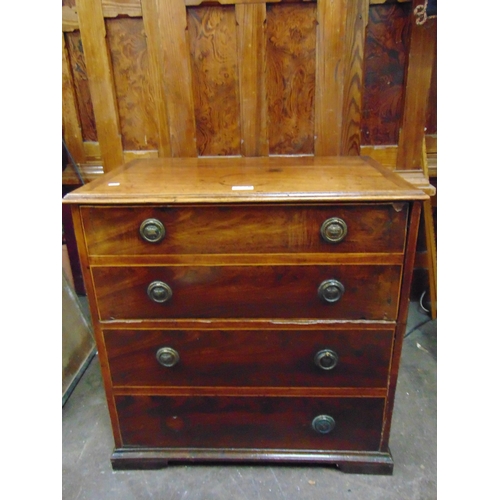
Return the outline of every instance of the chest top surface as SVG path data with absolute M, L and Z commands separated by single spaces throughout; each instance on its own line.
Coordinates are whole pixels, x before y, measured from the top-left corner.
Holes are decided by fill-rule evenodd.
M 218 158 L 170 158 L 135 160 L 106 174 L 66 195 L 64 202 L 84 204 L 163 203 L 240 203 L 277 202 L 390 201 L 407 200 L 423 200 L 429 198 L 426 194 L 368 157 L 275 157 L 241 158 L 222 157 Z

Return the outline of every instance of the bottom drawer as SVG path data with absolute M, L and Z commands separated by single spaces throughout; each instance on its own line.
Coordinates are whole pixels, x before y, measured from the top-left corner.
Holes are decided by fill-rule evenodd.
M 203 448 L 264 448 L 268 449 L 377 451 L 379 449 L 385 398 L 282 397 L 190 396 L 116 396 L 116 403 L 124 447 Z

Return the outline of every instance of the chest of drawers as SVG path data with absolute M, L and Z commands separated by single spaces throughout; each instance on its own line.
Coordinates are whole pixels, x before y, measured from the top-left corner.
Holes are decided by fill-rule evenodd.
M 140 159 L 114 171 L 66 196 L 64 203 L 70 203 L 93 322 L 115 443 L 111 459 L 114 468 L 155 468 L 176 461 L 264 461 L 332 464 L 347 472 L 391 474 L 393 462 L 388 445 L 400 354 L 405 325 L 421 202 L 426 195 L 369 159 L 361 157 L 337 158 L 298 158 Z

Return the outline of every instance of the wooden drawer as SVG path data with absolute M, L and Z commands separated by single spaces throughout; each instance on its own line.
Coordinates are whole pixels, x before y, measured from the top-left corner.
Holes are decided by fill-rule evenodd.
M 195 206 L 181 207 L 81 207 L 81 213 L 89 255 L 155 255 L 178 254 L 247 254 L 306 252 L 352 252 L 356 253 L 377 252 L 401 253 L 404 249 L 408 204 L 396 204 L 397 209 L 391 204 L 374 204 L 368 205 L 290 206 Z M 340 243 L 328 243 L 321 237 L 320 230 L 324 221 L 334 217 L 342 219 L 347 224 L 347 235 Z M 155 219 L 161 222 L 165 230 L 165 239 L 155 243 L 146 242 L 140 235 L 140 226 L 146 219 Z
M 397 265 L 355 265 L 333 266 L 312 265 L 304 266 L 240 266 L 236 266 L 102 267 L 91 268 L 101 320 L 189 318 L 321 318 L 383 320 L 394 320 L 397 315 L 401 268 Z M 323 282 L 335 279 L 344 286 L 344 294 L 337 303 L 327 303 L 319 297 L 318 290 Z M 156 303 L 149 298 L 147 291 L 153 282 L 163 282 L 172 290 L 172 296 L 166 303 Z
M 125 447 L 132 446 L 179 448 L 219 448 L 289 449 L 375 451 L 379 450 L 385 398 L 280 397 L 185 396 L 117 396 L 116 401 L 122 439 Z M 335 423 L 332 432 L 320 433 L 313 429 L 313 419 L 323 415 L 331 417 Z
M 115 386 L 208 386 L 333 387 L 386 387 L 392 348 L 393 330 L 342 330 L 183 330 L 104 330 L 112 381 Z M 162 366 L 157 359 L 157 352 L 164 348 L 174 349 L 179 357 L 174 366 Z

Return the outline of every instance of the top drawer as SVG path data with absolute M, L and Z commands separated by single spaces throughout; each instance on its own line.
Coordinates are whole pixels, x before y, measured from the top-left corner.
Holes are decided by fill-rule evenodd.
M 349 253 L 383 252 L 400 253 L 404 251 L 408 207 L 407 203 L 401 204 L 332 205 L 302 206 L 298 205 L 176 206 L 80 207 L 89 255 L 157 255 L 180 254 L 240 254 L 283 253 L 330 253 L 334 252 Z

